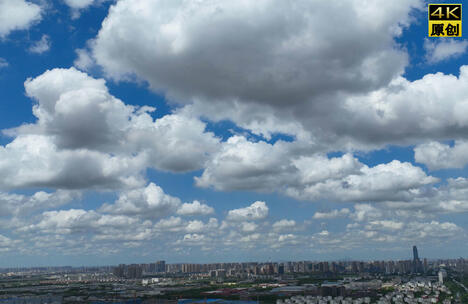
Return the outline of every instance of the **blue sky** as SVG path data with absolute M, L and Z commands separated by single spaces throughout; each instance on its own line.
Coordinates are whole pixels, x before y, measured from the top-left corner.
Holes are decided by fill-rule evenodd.
M 143 0 L 95 1 L 0 0 L 0 8 L 17 14 L 0 19 L 0 130 L 0 267 L 46 265 L 86 265 L 148 262 L 164 258 L 168 262 L 198 262 L 276 260 L 409 259 L 412 245 L 417 244 L 421 257 L 461 257 L 467 249 L 468 135 L 468 90 L 467 41 L 463 38 L 427 38 L 427 1 L 402 1 L 389 4 L 377 1 L 364 9 L 355 1 L 317 1 L 312 9 L 310 1 L 298 1 L 294 6 L 278 1 L 204 1 L 196 2 Z M 341 22 L 333 24 L 319 12 L 335 11 L 330 18 Z

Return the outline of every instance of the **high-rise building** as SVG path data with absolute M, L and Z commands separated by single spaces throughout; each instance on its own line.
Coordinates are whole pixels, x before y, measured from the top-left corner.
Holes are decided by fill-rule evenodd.
M 166 264 L 164 260 L 160 260 L 162 261 L 158 261 L 154 264 L 156 264 L 155 267 L 156 272 L 162 273 L 160 272 L 166 272 Z
M 285 272 L 285 266 L 282 264 L 278 266 L 278 273 L 280 274 L 284 274 Z
M 422 263 L 419 258 L 418 253 L 417 247 L 414 244 L 413 249 L 413 255 L 412 270 L 414 273 L 419 272 L 421 272 L 423 267 L 422 268 Z
M 414 245 L 413 248 L 413 261 L 419 260 L 417 247 Z

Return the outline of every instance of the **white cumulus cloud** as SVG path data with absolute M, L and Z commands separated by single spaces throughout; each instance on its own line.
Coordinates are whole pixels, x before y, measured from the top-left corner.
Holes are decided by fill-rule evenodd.
M 29 28 L 33 24 L 41 19 L 41 15 L 42 11 L 40 6 L 31 2 L 23 0 L 0 0 L 0 38 L 4 38 L 11 32 L 15 30 L 24 30 Z
M 177 211 L 177 214 L 186 216 L 201 215 L 206 215 L 213 214 L 215 209 L 205 204 L 203 204 L 198 201 L 194 201 L 191 203 L 185 203 L 181 205 Z
M 28 49 L 30 53 L 41 54 L 47 52 L 51 48 L 51 44 L 52 44 L 49 36 L 44 34 L 45 35 L 42 35 L 41 39 L 33 43 L 33 45 Z
M 426 38 L 424 42 L 424 48 L 426 52 L 426 59 L 431 63 L 436 63 L 453 58 L 459 57 L 465 53 L 468 47 L 468 41 L 464 40 L 444 39 L 431 40 Z
M 468 162 L 468 142 L 464 140 L 456 141 L 453 146 L 436 142 L 430 142 L 418 145 L 414 149 L 416 162 L 426 165 L 430 170 L 434 170 L 452 168 L 463 168 Z
M 239 221 L 260 220 L 265 219 L 268 215 L 269 208 L 267 206 L 265 202 L 259 201 L 254 202 L 254 203 L 247 207 L 236 209 L 230 210 L 227 215 L 226 219 L 232 221 Z

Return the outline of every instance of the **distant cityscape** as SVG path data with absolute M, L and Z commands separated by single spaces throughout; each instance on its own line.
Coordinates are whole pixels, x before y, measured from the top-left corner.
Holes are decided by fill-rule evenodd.
M 50 272 L 111 272 L 117 277 L 122 278 L 135 279 L 154 274 L 183 275 L 188 275 L 212 278 L 219 278 L 234 277 L 244 279 L 254 277 L 265 278 L 269 276 L 298 273 L 345 274 L 369 273 L 374 274 L 400 274 L 423 273 L 439 268 L 443 265 L 462 271 L 468 271 L 468 259 L 463 258 L 453 259 L 435 259 L 419 258 L 417 246 L 413 246 L 413 258 L 408 260 L 354 261 L 300 261 L 278 262 L 243 262 L 221 263 L 167 263 L 163 259 L 153 263 L 131 264 L 122 264 L 115 266 L 77 267 L 68 266 L 56 267 L 5 268 L 0 268 L 0 273 L 12 273 L 29 272 L 33 273 Z
M 145 275 L 162 273 L 175 274 L 188 274 L 204 276 L 211 278 L 219 278 L 234 277 L 244 279 L 251 277 L 256 277 L 265 278 L 269 276 L 296 273 L 348 274 L 365 273 L 399 274 L 422 273 L 438 268 L 442 265 L 448 265 L 462 271 L 468 266 L 468 261 L 462 258 L 458 259 L 436 260 L 420 259 L 418 253 L 417 247 L 413 246 L 413 260 L 385 261 L 342 261 L 332 262 L 324 261 L 318 262 L 308 261 L 286 262 L 261 262 L 196 264 L 188 263 L 168 264 L 164 261 L 158 261 L 154 263 L 144 264 L 134 264 L 128 265 L 122 264 L 113 268 L 113 272 L 117 277 L 134 278 L 140 278 Z
M 144 264 L 122 264 L 114 266 L 86 267 L 55 267 L 9 268 L 0 269 L 0 303 L 144 303 L 177 304 L 255 304 L 259 302 L 277 304 L 419 304 L 440 303 L 447 304 L 468 303 L 468 259 L 434 259 L 420 258 L 417 247 L 413 246 L 413 258 L 408 260 L 386 261 L 305 261 L 276 262 L 214 263 L 203 264 L 185 263 L 170 264 L 162 260 Z

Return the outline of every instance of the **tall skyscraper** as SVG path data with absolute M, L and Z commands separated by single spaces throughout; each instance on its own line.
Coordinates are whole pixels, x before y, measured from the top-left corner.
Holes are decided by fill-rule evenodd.
M 417 247 L 415 246 L 413 246 L 413 260 L 412 267 L 413 265 L 412 270 L 414 273 L 421 272 L 422 272 L 422 263 L 419 258 L 418 253 Z
M 417 247 L 414 245 L 413 248 L 413 261 L 417 261 L 419 260 Z

